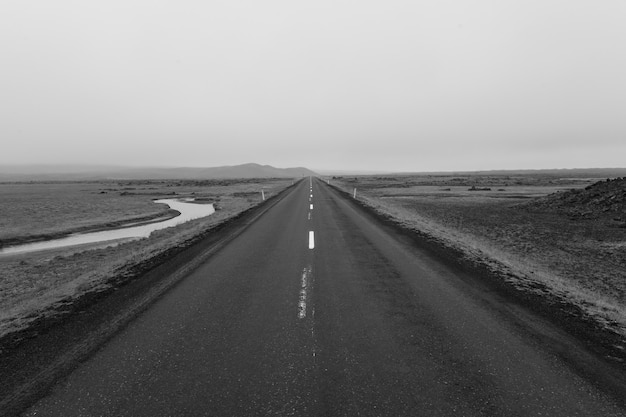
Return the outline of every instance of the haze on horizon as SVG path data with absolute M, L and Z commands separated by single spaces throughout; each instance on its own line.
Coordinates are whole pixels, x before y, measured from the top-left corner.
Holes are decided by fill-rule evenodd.
M 7 1 L 0 4 L 0 48 L 3 52 L 0 82 L 1 141 L 0 164 L 80 164 L 142 166 L 217 166 L 256 162 L 280 167 L 303 166 L 316 170 L 426 171 L 598 167 L 623 167 L 626 153 L 626 53 L 626 3 L 620 0 L 593 2 L 579 0 L 503 1 L 327 1 L 178 1 L 114 0 L 103 2 L 33 0 L 29 2 Z

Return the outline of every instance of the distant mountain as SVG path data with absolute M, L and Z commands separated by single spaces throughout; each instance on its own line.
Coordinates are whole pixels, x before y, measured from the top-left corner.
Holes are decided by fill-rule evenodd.
M 0 181 L 54 181 L 138 179 L 144 180 L 151 179 L 214 179 L 237 178 L 296 178 L 307 176 L 318 175 L 314 172 L 304 167 L 286 168 L 278 168 L 268 165 L 262 165 L 254 163 L 243 164 L 241 165 L 199 168 L 193 167 L 167 168 L 159 167 L 78 166 L 37 165 L 7 166 L 0 166 Z
M 263 178 L 300 177 L 317 175 L 316 173 L 304 167 L 288 168 L 278 168 L 268 165 L 262 165 L 254 163 L 250 163 L 240 165 L 203 168 L 172 168 L 162 173 L 167 174 L 165 178 L 256 178 Z

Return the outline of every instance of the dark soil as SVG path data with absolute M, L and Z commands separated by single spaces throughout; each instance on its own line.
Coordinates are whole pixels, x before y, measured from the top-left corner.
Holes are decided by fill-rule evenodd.
M 582 189 L 577 189 L 559 193 L 555 193 L 524 204 L 523 207 L 530 209 L 550 211 L 562 213 L 574 218 L 586 218 L 595 219 L 603 217 L 611 217 L 614 221 L 621 222 L 626 221 L 626 177 L 622 178 L 610 179 L 597 182 Z

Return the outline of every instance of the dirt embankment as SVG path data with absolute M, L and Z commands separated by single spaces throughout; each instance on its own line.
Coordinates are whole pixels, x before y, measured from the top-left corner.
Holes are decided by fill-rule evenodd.
M 576 189 L 565 192 L 551 194 L 520 206 L 530 210 L 539 210 L 555 212 L 564 214 L 574 219 L 600 219 L 613 221 L 617 227 L 626 227 L 626 177 L 597 182 L 582 189 Z

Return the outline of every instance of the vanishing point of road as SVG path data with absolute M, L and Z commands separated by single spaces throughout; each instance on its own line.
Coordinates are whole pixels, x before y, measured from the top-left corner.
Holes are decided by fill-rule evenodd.
M 480 285 L 478 278 L 449 265 L 402 234 L 376 220 L 342 194 L 318 179 L 303 180 L 282 195 L 266 212 L 194 270 L 53 387 L 47 395 L 27 410 L 26 415 L 51 416 L 541 416 L 625 416 L 623 404 L 603 391 L 563 358 L 563 350 L 581 350 L 580 358 L 587 358 L 577 342 L 543 319 Z

